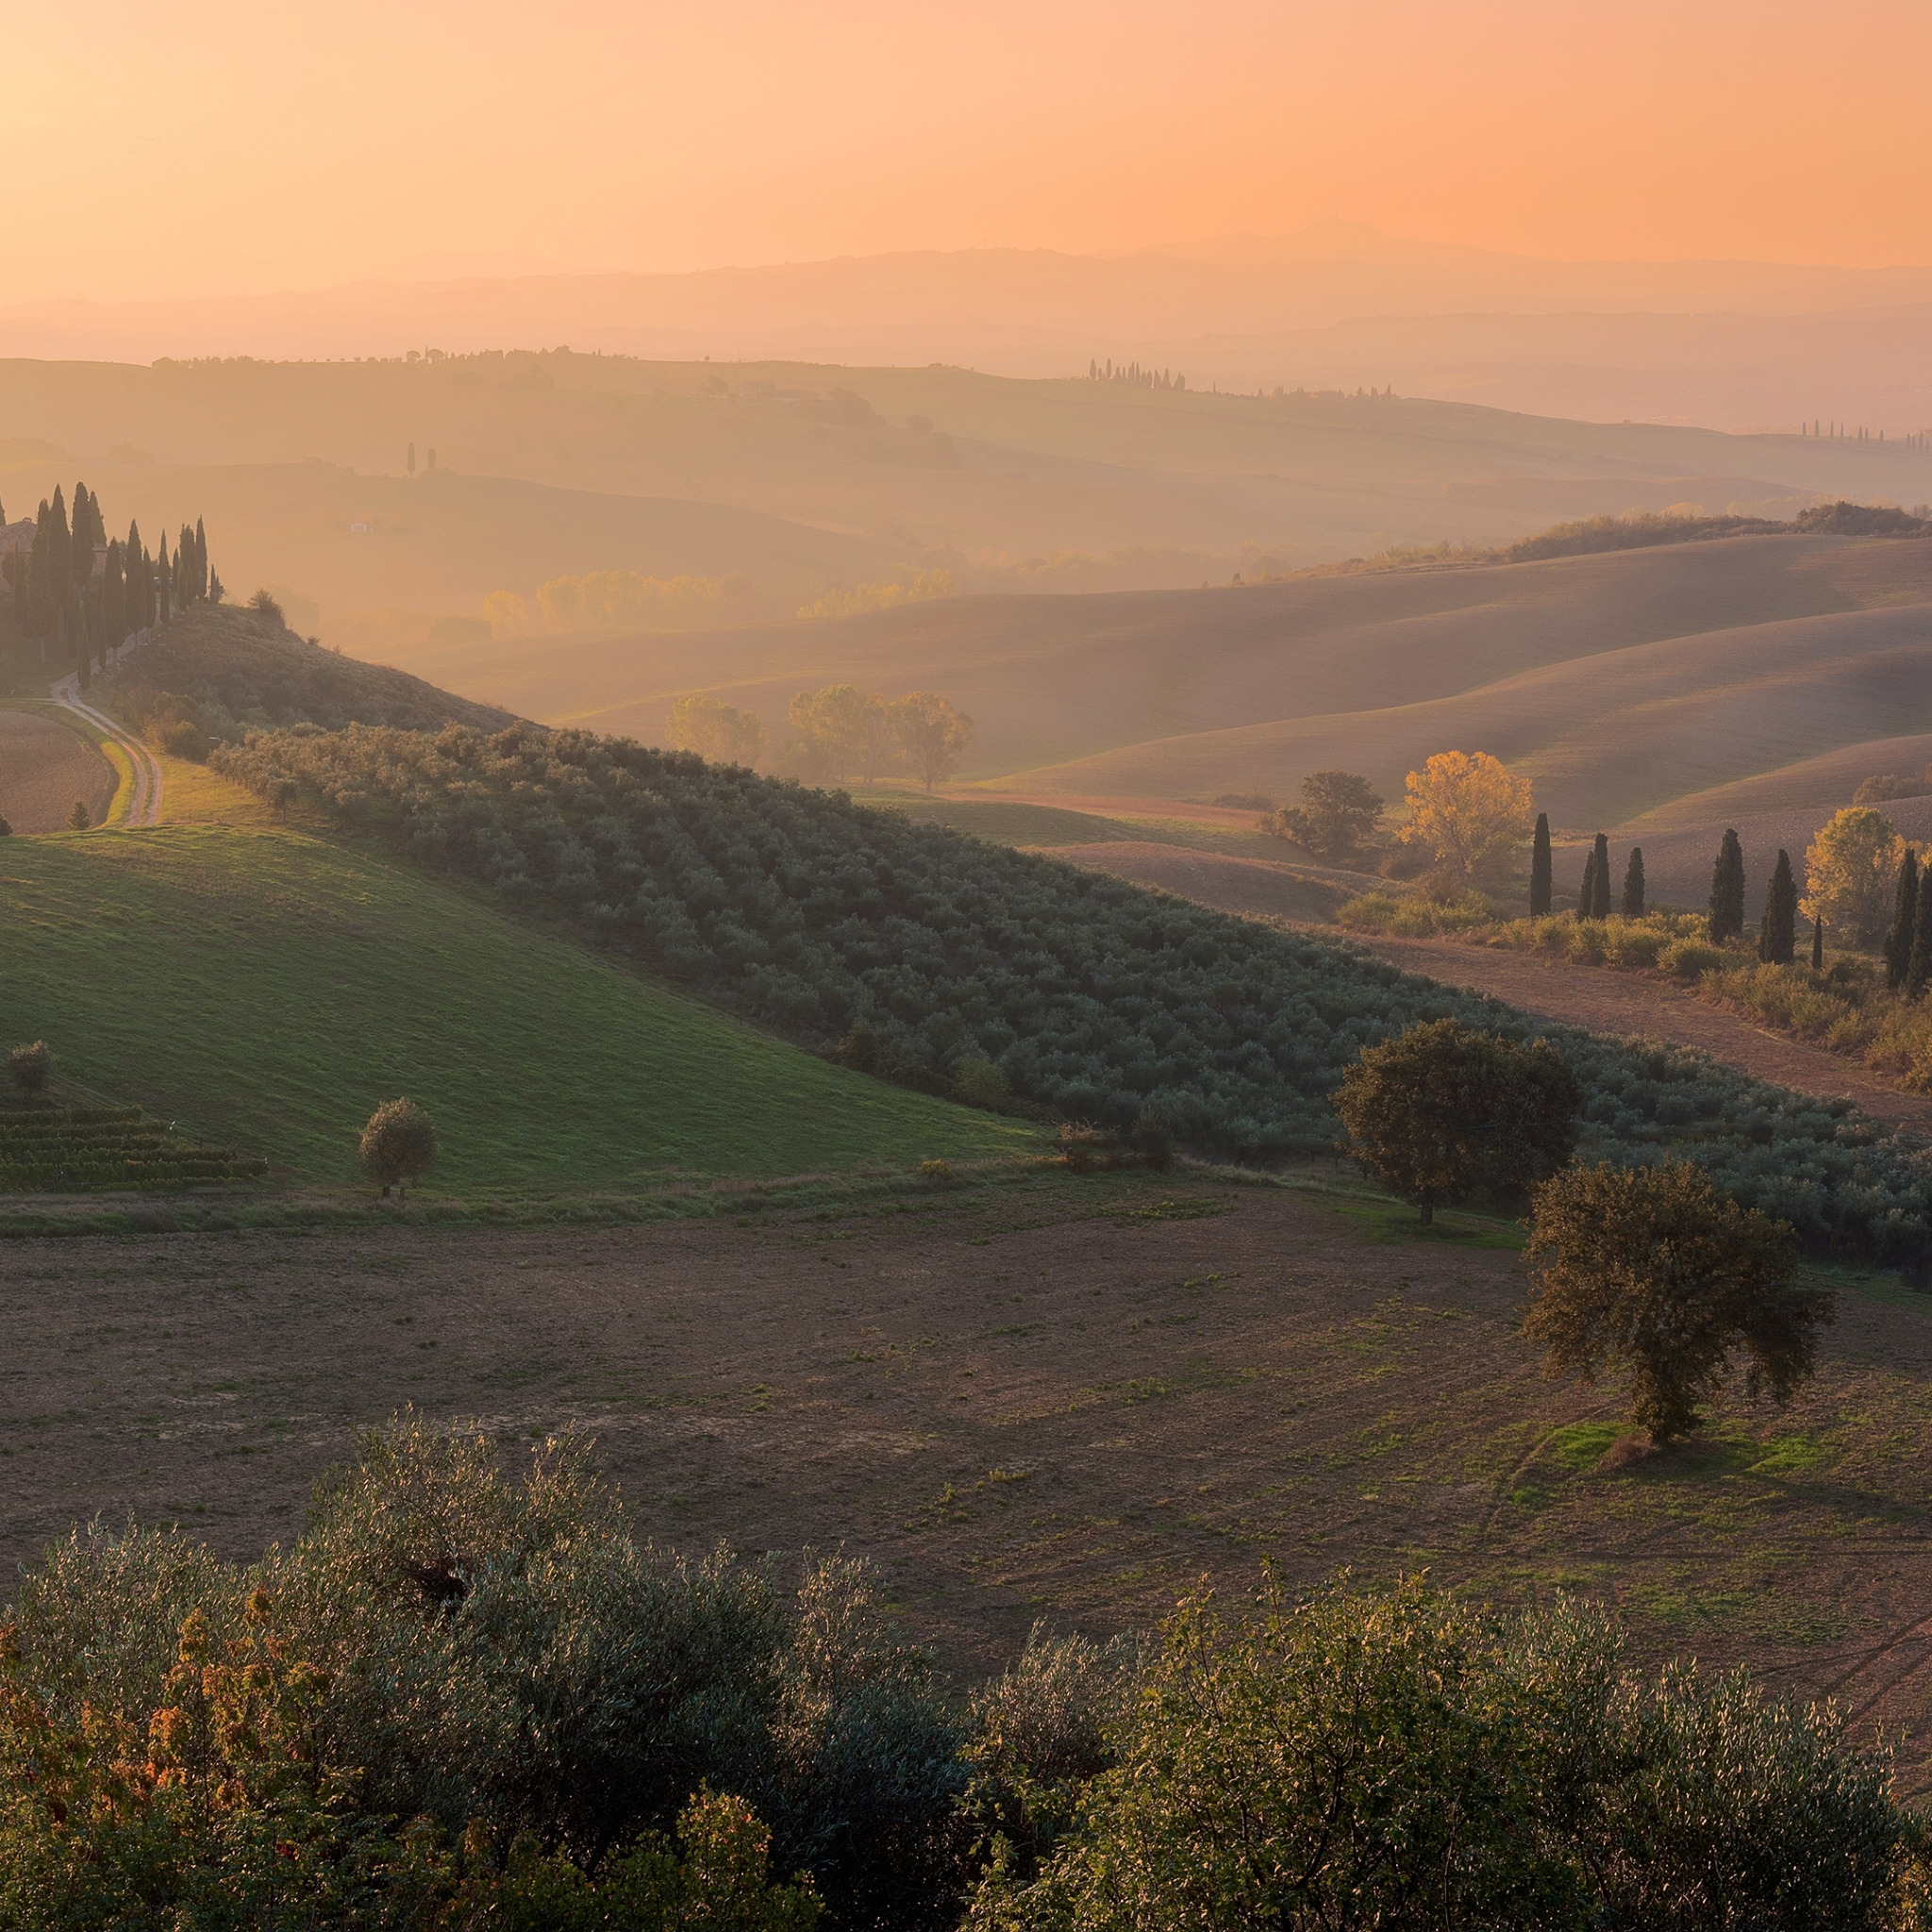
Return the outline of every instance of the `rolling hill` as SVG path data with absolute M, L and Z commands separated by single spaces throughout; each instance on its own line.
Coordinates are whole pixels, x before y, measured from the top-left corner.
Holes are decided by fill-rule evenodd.
M 1503 542 L 1561 518 L 1695 503 L 1787 516 L 1820 496 L 1932 500 L 1932 455 L 1899 444 L 1533 416 L 1463 403 L 1340 392 L 1219 394 L 1077 379 L 1020 381 L 951 367 L 842 367 L 799 362 L 651 361 L 562 352 L 289 365 L 219 358 L 153 366 L 0 361 L 0 500 L 24 508 L 77 472 L 152 527 L 204 513 L 217 564 L 233 589 L 285 583 L 319 606 L 321 633 L 385 607 L 473 618 L 491 589 L 527 593 L 551 576 L 599 570 L 752 576 L 768 594 L 746 617 L 791 615 L 801 577 L 858 583 L 941 561 L 978 591 L 1174 588 L 1374 552 L 1393 543 Z M 437 469 L 405 475 L 409 447 Z
M 401 1091 L 428 1108 L 443 1142 L 432 1191 L 453 1194 L 620 1192 L 687 1176 L 779 1176 L 1024 1151 L 1032 1129 L 850 1073 L 758 1032 L 563 939 L 524 927 L 471 894 L 357 846 L 273 826 L 247 796 L 204 772 L 178 794 L 177 810 L 236 822 L 0 841 L 0 967 L 11 1031 L 53 1045 L 63 1078 L 89 1095 L 136 1103 L 195 1138 L 267 1156 L 287 1180 L 325 1186 L 354 1182 L 356 1136 L 375 1106 Z
M 701 689 L 758 713 L 781 736 L 786 704 L 802 684 L 849 680 L 873 691 L 943 690 L 977 721 L 966 781 L 1040 799 L 1208 799 L 1228 791 L 1288 797 L 1307 771 L 1334 765 L 1364 772 L 1395 802 L 1404 774 L 1444 746 L 1490 750 L 1526 772 L 1557 824 L 1590 828 L 1640 820 L 1662 828 L 1676 801 L 1799 768 L 1807 802 L 1847 801 L 1858 779 L 1899 753 L 1857 748 L 1932 727 L 1932 541 L 1774 535 L 1507 564 L 1314 576 L 1220 590 L 1052 598 L 961 597 L 818 624 L 643 640 L 492 643 L 421 653 L 413 665 L 530 716 L 656 740 L 675 696 Z

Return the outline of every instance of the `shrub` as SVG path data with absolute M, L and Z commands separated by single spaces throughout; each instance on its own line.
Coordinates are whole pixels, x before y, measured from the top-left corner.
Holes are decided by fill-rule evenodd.
M 1424 1225 L 1431 1224 L 1436 1202 L 1481 1187 L 1506 1191 L 1525 1186 L 1559 1166 L 1574 1148 L 1579 1092 L 1557 1053 L 1542 1041 L 1524 1048 L 1446 1019 L 1420 1024 L 1396 1040 L 1366 1049 L 1342 1082 L 1335 1103 L 1358 1164 L 1420 1207 Z
M 1721 1197 L 1702 1171 L 1686 1162 L 1658 1167 L 1577 1167 L 1555 1175 L 1537 1190 L 1527 1257 L 1536 1277 L 1523 1332 L 1546 1349 L 1546 1374 L 1594 1382 L 1608 1365 L 1621 1369 L 1630 1380 L 1634 1419 L 1660 1441 L 1698 1425 L 1697 1403 L 1723 1387 L 1730 1356 L 1740 1349 L 1747 1356 L 1746 1393 L 1767 1391 L 1782 1404 L 1813 1371 L 1818 1327 L 1833 1319 L 1834 1299 L 1828 1291 L 1798 1286 L 1790 1226 Z
M 919 1163 L 918 1172 L 922 1178 L 936 1183 L 945 1183 L 952 1179 L 952 1168 L 944 1158 L 927 1158 Z
M 260 588 L 249 598 L 247 608 L 275 629 L 285 628 L 285 616 L 283 608 L 273 593 L 264 588 Z
M 8 1057 L 8 1071 L 15 1085 L 27 1099 L 37 1100 L 43 1096 L 52 1079 L 54 1061 L 52 1052 L 43 1041 L 36 1040 L 32 1043 L 13 1046 Z
M 92 823 L 86 806 L 82 801 L 76 800 L 73 805 L 65 822 L 66 828 L 72 831 L 85 831 L 91 828 Z
M 405 1199 L 407 1185 L 425 1173 L 434 1162 L 439 1151 L 435 1128 L 426 1111 L 405 1097 L 384 1103 L 374 1112 L 361 1134 L 358 1152 L 363 1174 L 380 1186 L 385 1198 L 393 1185 Z
M 1766 1932 L 1871 1932 L 1898 1923 L 1920 1834 L 1890 1794 L 1885 1757 L 1849 1746 L 1840 1717 L 1769 1703 L 1738 1676 L 1709 1681 L 1682 1667 L 1649 1684 L 1626 1672 L 1608 1624 L 1572 1605 L 1513 1617 L 1481 1615 L 1410 1582 L 1375 1593 L 1335 1588 L 1295 1603 L 1271 1587 L 1249 1620 L 1224 1619 L 1210 1593 L 1191 1596 L 1170 1621 L 1139 1698 L 1111 1730 L 1115 1762 L 1092 1779 L 1074 1829 L 1029 1885 L 996 1868 L 977 1891 L 970 1923 L 990 1932 L 1141 1932 L 1167 1926 L 1341 1927 L 1461 1925 L 1582 1932 L 1589 1926 L 1746 1925 Z
M 158 727 L 158 747 L 169 755 L 197 762 L 207 761 L 210 747 L 208 736 L 200 724 L 192 720 L 182 719 L 165 722 Z
M 1658 964 L 1666 971 L 1685 980 L 1694 980 L 1706 974 L 1719 970 L 1725 962 L 1726 955 L 1718 947 L 1697 940 L 1682 939 L 1665 943 L 1658 956 Z
M 955 1070 L 955 1087 L 958 1097 L 966 1104 L 992 1110 L 1001 1109 L 1010 1099 L 1010 1083 L 1002 1068 L 993 1060 L 980 1057 L 962 1060 Z
M 1654 967 L 1669 941 L 1665 934 L 1652 926 L 1628 920 L 1607 922 L 1605 934 L 1605 952 L 1609 963 L 1618 967 L 1646 969 Z

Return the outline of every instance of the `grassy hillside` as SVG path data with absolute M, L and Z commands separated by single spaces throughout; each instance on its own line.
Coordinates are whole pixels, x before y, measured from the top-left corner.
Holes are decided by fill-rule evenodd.
M 423 1103 L 440 1124 L 444 1151 L 435 1185 L 447 1191 L 614 1190 L 669 1174 L 777 1175 L 1011 1152 L 1029 1137 L 1010 1123 L 867 1079 L 774 1041 L 561 940 L 522 929 L 478 900 L 369 853 L 291 831 L 175 825 L 143 832 L 15 839 L 0 843 L 0 971 L 10 1030 L 52 1044 L 65 1076 L 90 1093 L 137 1103 L 198 1138 L 268 1157 L 298 1182 L 353 1181 L 356 1134 L 375 1105 L 401 1091 Z
M 1841 1103 L 1806 1100 L 1656 1045 L 1571 1034 L 1319 942 L 854 804 L 848 798 L 579 732 L 410 733 L 353 727 L 340 733 L 281 732 L 213 755 L 219 772 L 268 796 L 292 791 L 342 820 L 381 828 L 399 854 L 492 890 L 507 906 L 540 908 L 600 946 L 689 984 L 790 1037 L 928 1091 L 955 1091 L 955 1082 L 1003 1086 L 1058 1119 L 1103 1124 L 1148 1148 L 1167 1141 L 1242 1159 L 1332 1154 L 1336 1130 L 1328 1098 L 1362 1046 L 1424 1019 L 1451 1013 L 1490 1029 L 1555 1039 L 1584 1092 L 1585 1148 L 1619 1158 L 1663 1150 L 1701 1161 L 1738 1197 L 1786 1215 L 1808 1239 L 1915 1257 L 1926 1243 L 1932 1184 L 1908 1149 L 1878 1138 Z M 1279 893 L 1291 875 L 1271 866 L 1248 889 Z

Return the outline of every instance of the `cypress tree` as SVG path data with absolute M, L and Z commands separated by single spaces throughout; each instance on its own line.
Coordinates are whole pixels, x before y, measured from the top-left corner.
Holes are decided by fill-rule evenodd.
M 1907 845 L 1900 869 L 1896 888 L 1894 916 L 1884 945 L 1887 985 L 1896 992 L 1904 982 L 1912 946 L 1919 891 L 1919 865 L 1915 852 Z
M 77 585 L 85 585 L 92 577 L 93 556 L 93 517 L 92 501 L 84 483 L 76 482 L 73 504 L 69 566 L 73 580 Z
M 164 531 L 159 541 L 158 552 L 155 559 L 156 580 L 158 585 L 156 621 L 164 625 L 169 622 L 171 613 L 172 568 L 169 560 Z
M 1811 952 L 1811 966 L 1814 973 L 1822 973 L 1824 968 L 1824 950 L 1822 916 L 1815 914 Z
M 1550 912 L 1552 904 L 1552 858 L 1548 813 L 1539 813 L 1535 828 L 1529 891 L 1529 910 L 1532 917 L 1545 916 Z
M 1590 916 L 1598 920 L 1607 919 L 1610 908 L 1610 891 L 1609 884 L 1610 867 L 1607 835 L 1598 833 L 1595 840 L 1591 881 L 1592 892 Z
M 49 508 L 47 566 L 49 593 L 57 598 L 59 594 L 59 588 L 72 580 L 72 548 L 64 498 L 58 484 Z
M 1923 876 L 1916 903 L 1912 942 L 1908 952 L 1904 983 L 1904 995 L 1909 1001 L 1916 1001 L 1924 992 L 1928 976 L 1932 976 L 1932 890 L 1926 890 Z
M 1591 917 L 1595 895 L 1595 875 L 1597 860 L 1593 850 L 1587 860 L 1579 891 L 1576 916 L 1580 922 Z
M 1623 891 L 1622 910 L 1624 917 L 1632 919 L 1641 919 L 1645 912 L 1645 883 L 1641 847 L 1633 847 L 1628 861 Z
M 194 535 L 195 581 L 194 594 L 198 600 L 206 600 L 208 593 L 209 570 L 204 521 L 198 516 Z
M 1758 957 L 1764 963 L 1788 965 L 1793 962 L 1795 948 L 1796 891 L 1788 853 L 1780 848 L 1768 892 L 1759 933 Z
M 1744 871 L 1740 845 L 1735 828 L 1726 828 L 1715 864 L 1709 906 L 1708 937 L 1714 944 L 1740 937 L 1743 925 Z

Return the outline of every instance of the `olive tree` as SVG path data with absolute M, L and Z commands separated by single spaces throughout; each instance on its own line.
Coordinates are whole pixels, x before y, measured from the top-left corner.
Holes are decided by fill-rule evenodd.
M 1332 1103 L 1349 1135 L 1344 1146 L 1363 1169 L 1420 1207 L 1423 1224 L 1432 1224 L 1436 1203 L 1480 1188 L 1515 1189 L 1541 1179 L 1568 1160 L 1574 1148 L 1574 1120 L 1580 1102 L 1578 1088 L 1557 1050 L 1544 1041 L 1523 1046 L 1442 1018 L 1415 1025 L 1395 1039 L 1365 1049 L 1345 1074 Z
M 428 1171 L 439 1152 L 436 1131 L 427 1112 L 406 1097 L 383 1103 L 371 1117 L 362 1133 L 359 1145 L 359 1160 L 366 1176 L 380 1185 L 384 1198 L 394 1185 L 400 1197 L 406 1198 L 407 1185 Z
M 1817 1331 L 1835 1316 L 1831 1291 L 1797 1283 L 1795 1245 L 1790 1226 L 1721 1194 L 1703 1168 L 1679 1162 L 1626 1169 L 1606 1164 L 1573 1168 L 1547 1180 L 1535 1194 L 1533 1230 L 1526 1253 L 1536 1278 L 1524 1324 L 1525 1336 L 1546 1348 L 1546 1374 L 1592 1382 L 1612 1367 L 1629 1379 L 1634 1420 L 1659 1442 L 1683 1434 L 1699 1424 L 1698 1403 L 1723 1387 L 1734 1353 L 1746 1357 L 1745 1392 L 1785 1402 L 1814 1371 Z
M 37 1040 L 29 1044 L 17 1045 L 11 1049 L 8 1058 L 8 1069 L 15 1085 L 26 1098 L 37 1100 L 44 1093 L 51 1080 L 54 1063 L 53 1055 L 43 1041 Z

